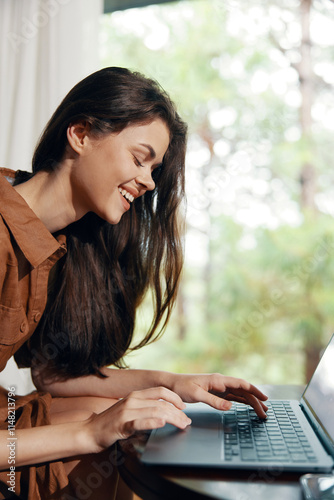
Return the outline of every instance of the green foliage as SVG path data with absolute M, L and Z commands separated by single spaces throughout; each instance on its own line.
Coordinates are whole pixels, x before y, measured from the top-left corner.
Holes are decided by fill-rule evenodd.
M 308 340 L 325 345 L 332 333 L 331 327 L 334 323 L 333 295 L 334 269 L 334 221 L 328 216 L 319 216 L 316 224 L 307 220 L 299 227 L 282 226 L 274 231 L 259 227 L 255 233 L 256 245 L 253 249 L 242 248 L 242 229 L 229 218 L 221 217 L 214 221 L 220 229 L 211 247 L 211 275 L 207 277 L 210 285 L 204 292 L 204 282 L 194 273 L 186 273 L 184 280 L 184 292 L 189 299 L 187 333 L 185 340 L 177 339 L 177 317 L 174 318 L 165 336 L 152 346 L 144 348 L 139 363 L 152 368 L 157 366 L 178 371 L 218 371 L 249 378 L 259 383 L 271 382 L 276 383 L 288 382 L 303 383 L 303 350 Z M 202 296 L 207 293 L 205 304 Z M 206 321 L 208 310 L 210 321 Z
M 321 110 L 334 113 L 332 85 L 315 75 L 312 84 L 316 110 L 312 133 L 306 137 L 301 133 L 298 65 L 299 61 L 299 2 L 284 1 L 196 0 L 157 6 L 104 16 L 102 23 L 102 64 L 128 66 L 158 80 L 171 95 L 190 127 L 188 170 L 188 226 L 199 241 L 188 252 L 181 292 L 184 310 L 181 316 L 177 308 L 163 339 L 130 355 L 127 360 L 131 365 L 182 371 L 220 371 L 262 382 L 303 382 L 305 378 L 305 352 L 313 345 L 317 347 L 327 342 L 334 322 L 332 285 L 334 281 L 333 235 L 332 204 L 333 169 L 331 165 L 334 155 L 333 128 L 326 126 L 331 120 L 322 120 Z M 317 175 L 317 215 L 301 209 L 301 169 L 304 164 L 312 164 Z M 314 63 L 333 65 L 333 47 L 313 42 Z M 151 321 L 149 299 L 142 309 L 143 320 L 138 323 L 138 340 Z M 323 3 L 314 3 L 312 20 L 316 23 L 328 17 Z M 185 336 L 180 334 L 180 324 L 186 320 Z M 203 247 L 201 260 L 197 255 Z

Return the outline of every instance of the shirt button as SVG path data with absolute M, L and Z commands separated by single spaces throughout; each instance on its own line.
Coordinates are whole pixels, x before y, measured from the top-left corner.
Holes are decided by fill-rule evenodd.
M 39 312 L 35 313 L 34 318 L 34 320 L 36 323 L 39 322 L 40 318 L 41 320 L 41 314 L 42 313 Z
M 27 325 L 25 321 L 23 321 L 20 326 L 20 330 L 23 334 L 25 332 L 26 328 Z

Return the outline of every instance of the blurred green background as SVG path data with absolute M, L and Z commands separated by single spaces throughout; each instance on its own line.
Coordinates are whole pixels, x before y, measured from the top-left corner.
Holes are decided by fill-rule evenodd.
M 333 197 L 334 117 L 334 4 L 329 0 L 188 0 L 104 14 L 101 21 L 100 42 L 102 66 L 117 65 L 137 70 L 157 80 L 169 92 L 190 128 L 186 170 L 187 198 L 186 214 L 185 267 L 177 305 L 168 328 L 160 340 L 128 355 L 126 360 L 130 367 L 160 369 L 182 372 L 219 372 L 249 379 L 257 383 L 303 383 L 310 376 L 334 328 L 334 201 Z M 150 323 L 151 311 L 149 296 L 138 314 L 136 341 L 140 341 Z

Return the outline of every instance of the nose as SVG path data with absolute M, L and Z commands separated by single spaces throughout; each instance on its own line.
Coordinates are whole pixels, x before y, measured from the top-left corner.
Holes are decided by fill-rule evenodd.
M 155 183 L 152 177 L 152 174 L 151 169 L 148 165 L 147 167 L 142 167 L 140 171 L 140 173 L 136 178 L 136 182 L 142 186 L 147 190 L 152 191 L 155 187 Z

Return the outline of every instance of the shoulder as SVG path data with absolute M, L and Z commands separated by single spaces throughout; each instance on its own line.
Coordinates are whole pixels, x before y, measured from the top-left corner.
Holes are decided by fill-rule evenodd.
M 6 178 L 6 180 L 12 184 L 14 183 L 16 175 L 16 171 L 13 170 L 8 168 L 3 167 L 1 168 L 0 169 L 0 175 L 1 175 Z

